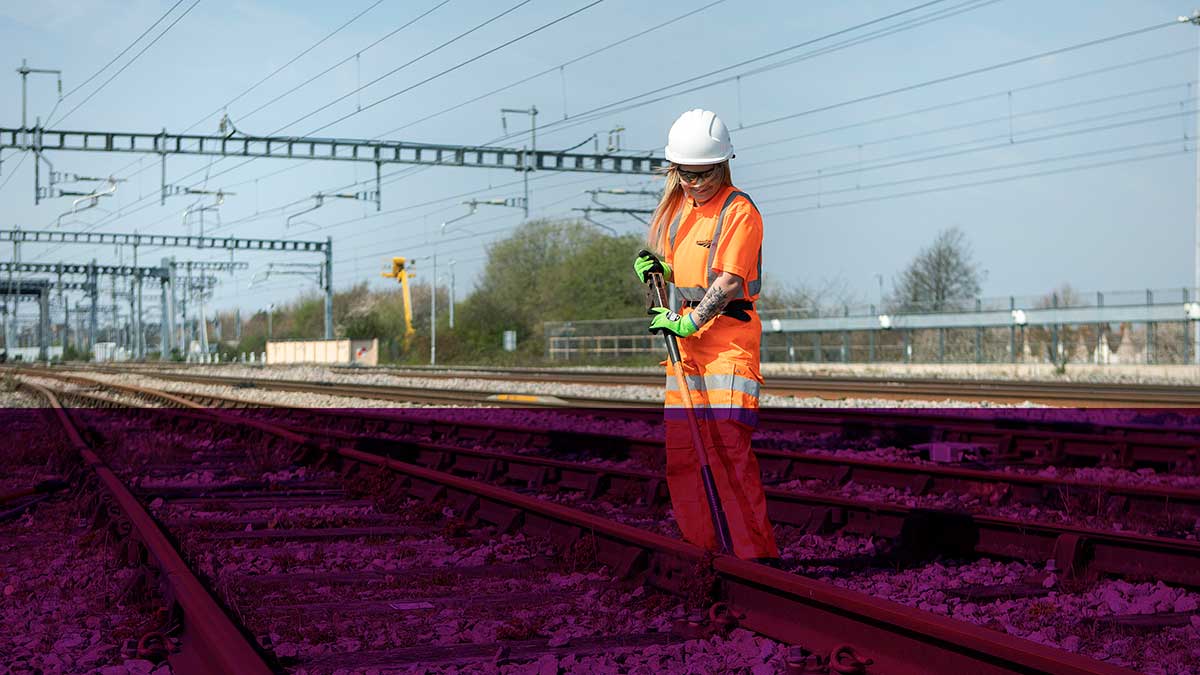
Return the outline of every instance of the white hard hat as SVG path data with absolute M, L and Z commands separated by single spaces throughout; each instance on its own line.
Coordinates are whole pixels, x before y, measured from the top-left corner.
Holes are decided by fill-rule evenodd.
M 667 160 L 676 164 L 691 165 L 701 165 L 716 164 L 726 161 L 733 156 L 733 148 L 727 127 L 714 112 L 697 108 L 683 113 L 672 126 L 669 132 L 665 155 Z

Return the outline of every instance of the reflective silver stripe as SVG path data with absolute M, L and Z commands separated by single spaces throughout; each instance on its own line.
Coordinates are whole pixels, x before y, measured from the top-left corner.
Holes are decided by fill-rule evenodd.
M 670 250 L 673 254 L 675 247 L 676 236 L 681 222 L 682 215 L 685 205 L 684 203 L 680 203 L 674 218 L 669 227 L 669 242 Z
M 702 300 L 708 289 L 704 287 L 677 287 L 677 291 L 680 297 L 690 302 L 697 303 Z
M 746 193 L 739 191 L 733 191 L 727 198 L 721 210 L 716 229 L 713 234 L 707 262 L 708 282 L 711 287 L 717 276 L 712 270 L 720 238 L 721 231 L 725 222 L 726 212 L 738 197 L 744 197 L 757 212 L 757 208 L 752 199 Z M 761 267 L 762 255 L 760 242 L 757 263 L 757 279 L 747 283 L 747 295 L 757 294 L 761 288 Z
M 728 407 L 715 407 L 695 404 L 692 408 L 697 418 L 704 420 L 723 421 L 730 420 L 739 422 L 751 427 L 757 426 L 758 416 L 758 408 Z M 667 404 L 664 409 L 664 416 L 668 422 L 673 420 L 680 421 L 686 419 L 685 407 L 680 405 Z
M 705 385 L 709 391 L 720 390 L 731 390 L 758 398 L 761 384 L 755 380 L 734 374 L 708 374 L 704 376 Z
M 758 399 L 761 385 L 756 380 L 733 374 L 705 374 L 702 379 L 698 376 L 690 375 L 686 376 L 688 387 L 695 392 L 702 383 L 706 391 L 725 390 L 736 391 Z M 666 391 L 677 391 L 678 387 L 674 377 L 668 377 L 666 384 Z
M 704 380 L 698 375 L 685 375 L 687 385 L 691 391 L 698 391 L 704 384 Z M 678 386 L 677 381 L 674 376 L 667 376 L 666 381 L 666 391 L 678 391 Z

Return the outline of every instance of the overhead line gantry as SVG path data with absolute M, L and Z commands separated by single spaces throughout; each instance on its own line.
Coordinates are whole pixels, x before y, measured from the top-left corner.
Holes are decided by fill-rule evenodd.
M 388 164 L 489 168 L 505 168 L 523 172 L 552 171 L 649 175 L 667 163 L 664 158 L 648 154 L 582 153 L 538 149 L 420 143 L 399 141 L 288 136 L 253 136 L 238 133 L 219 135 L 155 133 L 15 128 L 0 127 L 0 150 L 10 148 L 33 151 L 39 154 L 50 150 L 158 154 L 162 161 L 160 203 L 164 203 L 169 191 L 166 179 L 166 156 L 173 155 L 343 161 L 371 163 L 375 165 L 375 199 L 377 210 L 381 210 L 382 166 Z

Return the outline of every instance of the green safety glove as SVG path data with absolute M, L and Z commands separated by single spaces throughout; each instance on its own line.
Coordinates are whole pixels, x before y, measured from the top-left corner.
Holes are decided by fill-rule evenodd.
M 653 273 L 658 273 L 662 274 L 665 281 L 670 281 L 673 277 L 672 271 L 669 265 L 665 262 L 660 260 L 652 253 L 646 250 L 642 250 L 634 262 L 634 270 L 642 284 L 647 282 L 647 275 Z
M 681 338 L 689 337 L 699 329 L 689 314 L 682 316 L 664 307 L 653 307 L 648 312 L 655 315 L 649 327 L 649 332 L 657 332 L 668 331 Z

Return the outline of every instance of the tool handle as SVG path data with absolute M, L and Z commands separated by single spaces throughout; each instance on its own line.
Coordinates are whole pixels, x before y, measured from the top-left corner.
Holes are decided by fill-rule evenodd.
M 669 331 L 660 330 L 664 337 L 670 362 L 673 368 L 682 399 L 685 413 L 700 467 L 701 477 L 719 550 L 725 554 L 733 551 L 732 540 L 728 523 L 713 476 L 709 460 L 697 417 L 691 401 L 691 393 L 682 370 L 681 359 L 677 337 Z M 668 302 L 666 287 L 662 273 L 652 272 L 647 277 L 647 284 L 652 288 L 654 306 L 666 307 Z
M 706 464 L 701 467 L 701 475 L 711 518 L 713 523 L 715 536 L 718 544 L 719 550 L 724 553 L 731 553 L 733 549 L 732 539 L 727 519 L 715 483 L 710 465 Z
M 660 272 L 652 272 L 647 275 L 647 284 L 650 288 L 653 296 L 650 300 L 653 307 L 666 307 L 668 302 L 664 279 Z M 664 329 L 657 329 L 665 338 L 669 359 L 672 364 L 678 364 L 681 359 L 676 336 Z M 639 255 L 650 253 L 644 249 Z

